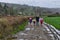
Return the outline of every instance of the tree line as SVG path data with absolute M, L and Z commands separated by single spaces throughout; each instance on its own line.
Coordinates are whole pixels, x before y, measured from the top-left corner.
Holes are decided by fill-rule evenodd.
M 3 6 L 0 2 L 0 16 L 6 16 L 10 15 L 8 16 L 12 15 L 16 15 L 17 11 L 17 10 L 12 7 L 10 7 L 5 4 Z

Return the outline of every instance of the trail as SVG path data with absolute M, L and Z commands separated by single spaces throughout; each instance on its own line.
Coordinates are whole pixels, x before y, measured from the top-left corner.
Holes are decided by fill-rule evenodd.
M 21 31 L 14 35 L 14 37 L 17 37 L 17 39 L 12 39 L 15 40 L 53 40 L 53 37 L 52 39 L 49 35 L 48 37 L 47 31 L 44 26 L 43 24 L 43 26 L 39 25 L 40 26 L 34 26 L 32 22 L 32 25 L 30 25 L 29 22 L 24 31 Z

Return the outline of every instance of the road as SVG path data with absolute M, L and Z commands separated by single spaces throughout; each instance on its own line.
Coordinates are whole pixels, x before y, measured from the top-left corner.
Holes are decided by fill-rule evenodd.
M 33 22 L 31 26 L 28 22 L 28 25 L 26 27 L 24 31 L 21 31 L 14 35 L 14 37 L 18 37 L 17 38 L 12 40 L 52 40 L 54 39 L 50 36 L 49 36 L 47 31 L 44 25 L 40 26 L 42 25 L 36 26 L 35 25 L 34 27 Z

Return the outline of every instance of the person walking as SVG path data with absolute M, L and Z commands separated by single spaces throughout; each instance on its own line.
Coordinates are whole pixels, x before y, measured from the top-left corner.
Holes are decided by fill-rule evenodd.
M 42 27 L 43 22 L 43 18 L 41 18 L 39 20 Z
M 35 26 L 36 22 L 36 20 L 34 18 L 32 21 L 34 26 Z
M 30 26 L 32 22 L 32 18 L 30 16 L 29 20 Z
M 39 26 L 39 16 L 37 16 L 36 19 L 36 25 Z

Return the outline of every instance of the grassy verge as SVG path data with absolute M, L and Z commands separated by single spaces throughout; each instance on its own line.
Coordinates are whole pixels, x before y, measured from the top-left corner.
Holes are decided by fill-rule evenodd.
M 6 16 L 6 17 L 2 17 L 0 18 L 0 39 L 3 39 L 12 36 L 13 34 L 16 34 L 18 32 L 21 31 L 25 29 L 25 27 L 24 27 L 26 25 L 26 22 L 23 21 L 27 21 L 28 20 L 28 17 L 27 16 L 24 17 L 24 16 L 9 16 L 8 17 Z M 24 22 L 24 23 L 23 22 Z
M 25 26 L 26 26 L 28 22 L 26 21 L 24 22 L 20 25 L 18 25 L 18 28 L 13 31 L 12 34 L 16 34 L 17 32 L 25 30 Z
M 52 25 L 57 29 L 60 30 L 60 17 L 46 17 L 45 16 L 44 21 Z

